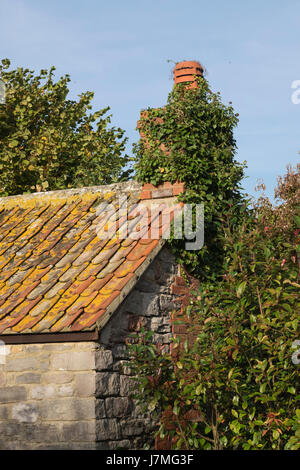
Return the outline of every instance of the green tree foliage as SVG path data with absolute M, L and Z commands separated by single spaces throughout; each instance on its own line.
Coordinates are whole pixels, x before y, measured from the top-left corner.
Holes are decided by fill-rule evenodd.
M 230 212 L 222 217 L 223 237 L 225 260 L 222 279 L 215 283 L 202 283 L 199 291 L 191 293 L 191 300 L 186 312 L 192 326 L 186 340 L 177 338 L 174 342 L 172 355 L 160 352 L 160 348 L 151 343 L 150 334 L 138 336 L 130 347 L 139 385 L 139 397 L 149 408 L 158 412 L 169 410 L 168 422 L 174 421 L 171 431 L 161 414 L 160 435 L 171 438 L 173 447 L 189 449 L 300 449 L 300 400 L 299 365 L 292 360 L 295 355 L 295 341 L 300 339 L 300 164 L 296 170 L 289 169 L 285 177 L 280 179 L 276 195 L 282 199 L 275 208 L 266 198 L 260 198 L 253 213 L 245 211 L 242 223 L 233 230 Z
M 43 70 L 37 75 L 27 69 L 20 68 L 9 70 L 10 62 L 5 58 L 0 66 L 0 77 L 6 85 L 6 95 L 5 104 L 0 104 L 0 170 L 1 174 L 0 191 L 1 195 L 9 195 L 30 192 L 110 183 L 127 176 L 128 172 L 122 173 L 129 159 L 123 153 L 125 147 L 124 130 L 108 127 L 111 117 L 107 115 L 108 107 L 94 113 L 90 112 L 93 93 L 87 92 L 81 94 L 78 101 L 67 99 L 70 77 L 66 75 L 55 82 L 54 76 L 55 68 L 51 67 L 49 71 Z
M 238 122 L 238 118 L 231 105 L 227 106 L 221 103 L 220 94 L 211 92 L 206 78 L 201 77 L 197 79 L 198 88 L 189 89 L 183 84 L 176 85 L 170 94 L 166 106 L 158 109 L 149 108 L 141 113 L 139 129 L 143 137 L 134 148 L 136 159 L 136 176 L 139 181 L 157 184 L 166 181 L 184 181 L 186 190 L 180 200 L 192 204 L 204 203 L 205 233 L 205 245 L 200 251 L 194 252 L 184 250 L 184 242 L 175 240 L 171 244 L 178 261 L 183 263 L 191 273 L 201 278 L 212 277 L 217 273 L 222 263 L 223 252 L 219 232 L 219 216 L 227 211 L 231 204 L 237 209 L 234 217 L 238 217 L 238 208 L 243 202 L 240 185 L 244 166 L 235 160 L 236 144 L 233 133 L 234 129 Z

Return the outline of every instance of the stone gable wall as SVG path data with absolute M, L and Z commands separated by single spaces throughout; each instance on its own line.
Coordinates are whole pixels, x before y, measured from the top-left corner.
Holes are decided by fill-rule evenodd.
M 177 267 L 172 256 L 167 249 L 163 249 L 143 275 L 131 293 L 118 309 L 102 331 L 100 335 L 98 348 L 96 352 L 96 391 L 97 409 L 96 436 L 98 449 L 142 449 L 145 443 L 155 446 L 151 437 L 156 426 L 156 422 L 152 420 L 150 414 L 145 416 L 129 397 L 132 393 L 134 385 L 130 370 L 126 365 L 128 361 L 127 350 L 125 343 L 132 333 L 138 331 L 141 326 L 156 333 L 154 339 L 158 342 L 168 345 L 172 336 L 171 311 L 179 307 L 175 300 L 179 297 L 171 291 L 177 271 Z

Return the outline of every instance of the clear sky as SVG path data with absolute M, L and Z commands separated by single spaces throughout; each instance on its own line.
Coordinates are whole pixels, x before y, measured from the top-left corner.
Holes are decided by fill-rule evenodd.
M 300 0 L 209 0 L 115 0 L 110 2 L 106 0 L 0 0 L 0 58 L 10 58 L 13 67 L 22 66 L 36 71 L 55 65 L 58 75 L 71 74 L 71 98 L 86 90 L 95 91 L 94 109 L 110 106 L 114 125 L 124 129 L 129 139 L 128 153 L 131 153 L 131 144 L 139 139 L 135 124 L 142 108 L 163 106 L 172 87 L 171 71 L 174 64 L 167 61 L 198 60 L 205 66 L 212 91 L 220 91 L 224 103 L 232 102 L 240 121 L 235 133 L 238 147 L 237 160 L 247 161 L 246 178 L 242 184 L 249 194 L 256 195 L 254 188 L 258 179 L 263 179 L 267 187 L 266 195 L 272 196 L 277 176 L 285 173 L 286 165 L 299 163 L 300 137 L 300 104 L 292 104 L 292 82 L 300 79 Z

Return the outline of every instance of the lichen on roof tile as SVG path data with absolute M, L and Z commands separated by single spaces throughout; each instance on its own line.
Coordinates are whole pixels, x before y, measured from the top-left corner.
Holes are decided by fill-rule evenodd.
M 140 241 L 137 232 L 135 237 L 130 237 L 130 233 L 136 231 L 138 222 L 143 218 L 136 208 L 142 188 L 139 183 L 133 181 L 104 186 L 57 191 L 0 198 L 0 334 L 11 334 L 77 331 L 91 330 L 108 318 L 110 309 L 121 301 L 127 291 L 133 284 L 136 270 L 145 269 L 146 261 L 157 248 L 158 240 Z M 150 217 L 144 230 L 150 233 L 151 224 Z M 128 207 L 128 221 L 123 212 Z

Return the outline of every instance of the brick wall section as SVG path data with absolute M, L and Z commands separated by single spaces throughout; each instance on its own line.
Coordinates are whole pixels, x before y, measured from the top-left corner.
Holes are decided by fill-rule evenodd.
M 184 183 L 177 182 L 173 184 L 169 182 L 165 182 L 157 186 L 155 186 L 149 183 L 144 183 L 140 196 L 140 200 L 154 199 L 170 197 L 177 196 L 184 192 Z
M 95 434 L 96 430 L 95 409 L 95 345 L 92 341 L 83 343 L 68 343 L 17 345 L 6 346 L 8 353 L 6 357 L 6 363 L 0 366 L 0 449 L 95 449 Z
M 188 333 L 190 339 L 192 339 L 192 334 L 187 331 L 191 325 L 191 319 L 186 316 L 185 311 L 186 308 L 189 304 L 191 296 L 191 291 L 196 290 L 199 285 L 199 281 L 191 276 L 181 267 L 180 269 L 183 273 L 183 275 L 175 276 L 173 284 L 171 288 L 171 292 L 177 296 L 177 303 L 179 304 L 179 308 L 171 314 L 172 322 L 172 333 L 176 336 L 182 336 L 183 342 L 186 337 Z
M 192 332 L 188 331 L 191 326 L 191 320 L 185 313 L 185 309 L 189 304 L 191 296 L 191 291 L 196 290 L 199 285 L 199 281 L 186 273 L 184 270 L 183 276 L 174 276 L 174 282 L 171 288 L 171 292 L 177 296 L 176 302 L 179 304 L 179 308 L 172 313 L 171 318 L 171 326 L 173 337 L 180 337 L 182 346 L 187 337 L 189 341 L 193 341 L 196 336 Z M 155 450 L 171 450 L 174 443 L 171 438 L 156 438 L 155 445 Z M 161 419 L 164 421 L 167 429 L 174 429 L 175 424 L 172 423 L 177 421 L 171 409 L 165 412 L 164 412 Z M 188 421 L 192 421 L 198 418 L 198 413 L 191 409 L 190 411 L 184 418 Z M 174 362 L 178 360 L 177 353 L 178 355 L 178 349 L 173 351 Z M 181 266 L 180 270 L 183 271 Z

